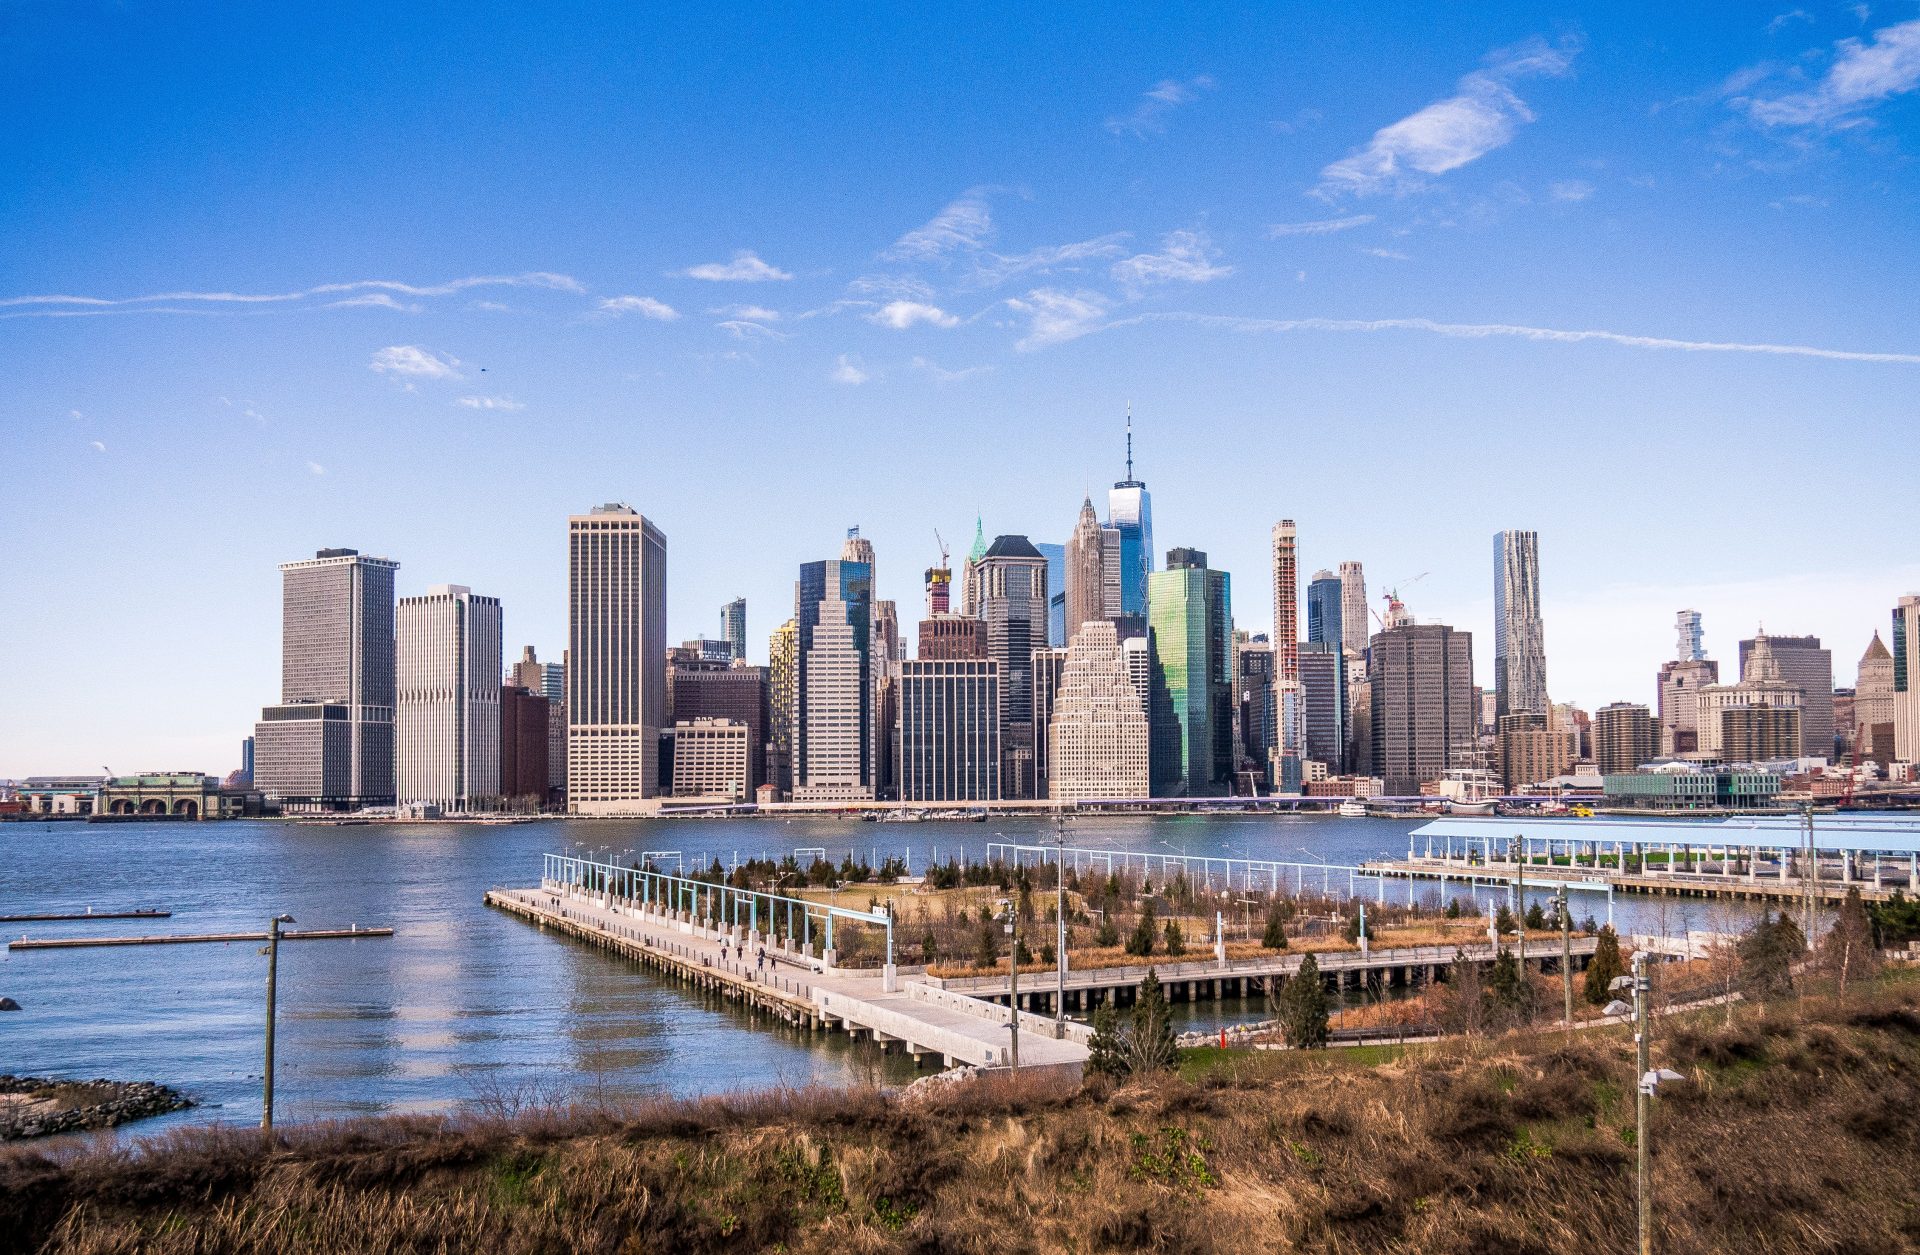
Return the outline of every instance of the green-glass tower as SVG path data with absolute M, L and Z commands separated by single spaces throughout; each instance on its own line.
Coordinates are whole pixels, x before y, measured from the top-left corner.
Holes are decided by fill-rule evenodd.
M 1169 550 L 1166 569 L 1148 574 L 1148 621 L 1153 651 L 1150 766 L 1155 796 L 1213 796 L 1229 794 L 1235 758 L 1233 747 L 1232 624 L 1229 573 L 1208 569 L 1206 554 L 1193 549 Z

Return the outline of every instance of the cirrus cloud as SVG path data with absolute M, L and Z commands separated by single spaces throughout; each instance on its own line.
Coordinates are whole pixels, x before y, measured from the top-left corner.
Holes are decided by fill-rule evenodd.
M 1824 76 L 1811 89 L 1768 98 L 1737 96 L 1730 102 L 1766 127 L 1820 127 L 1843 128 L 1864 125 L 1866 120 L 1857 116 L 1872 106 L 1920 87 L 1920 18 L 1888 26 L 1873 33 L 1869 41 L 1851 37 L 1835 43 L 1835 55 Z
M 373 354 L 369 366 L 373 371 L 391 376 L 418 379 L 460 379 L 459 360 L 449 355 L 439 354 L 415 344 L 384 347 Z
M 623 295 L 602 299 L 598 307 L 601 312 L 616 317 L 628 313 L 637 313 L 648 319 L 660 321 L 674 321 L 680 317 L 679 312 L 669 305 L 650 296 Z
M 896 330 L 905 330 L 921 322 L 944 328 L 956 327 L 960 321 L 958 317 L 934 305 L 910 300 L 894 300 L 866 316 L 868 321 Z
M 728 262 L 705 263 L 693 266 L 681 272 L 685 277 L 712 282 L 755 282 L 792 280 L 793 275 L 768 263 L 749 250 L 738 250 Z

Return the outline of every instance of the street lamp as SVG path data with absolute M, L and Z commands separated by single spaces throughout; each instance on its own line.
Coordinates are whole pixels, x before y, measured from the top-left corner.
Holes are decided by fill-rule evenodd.
M 266 992 L 266 1022 L 263 1085 L 263 1109 L 261 1127 L 264 1132 L 272 1129 L 275 1059 L 275 1035 L 277 980 L 277 957 L 282 925 L 298 922 L 291 915 L 284 913 L 271 918 L 267 946 L 263 951 L 269 959 Z
M 1609 988 L 1617 991 L 1632 989 L 1635 1020 L 1636 1065 L 1636 1145 L 1637 1249 L 1640 1255 L 1652 1255 L 1650 1151 L 1649 1132 L 1651 1101 L 1660 1083 L 1684 1079 L 1680 1073 L 1664 1068 L 1651 1068 L 1650 999 L 1651 986 L 1645 950 L 1633 954 L 1631 974 L 1614 978 Z M 1622 1005 L 1617 1001 L 1606 1008 L 1609 1012 Z

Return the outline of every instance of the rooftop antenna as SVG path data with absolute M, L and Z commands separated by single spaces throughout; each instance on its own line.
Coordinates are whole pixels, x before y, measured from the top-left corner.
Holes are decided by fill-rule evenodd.
M 1126 408 L 1126 417 L 1127 479 L 1130 483 L 1133 479 L 1133 462 L 1131 442 L 1131 403 L 1129 399 Z

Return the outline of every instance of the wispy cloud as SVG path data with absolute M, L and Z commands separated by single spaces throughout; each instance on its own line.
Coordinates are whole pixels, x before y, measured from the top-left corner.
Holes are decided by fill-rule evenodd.
M 1589 199 L 1595 192 L 1594 185 L 1587 181 L 1576 179 L 1554 181 L 1550 184 L 1548 190 L 1552 199 L 1563 202 L 1577 202 Z
M 990 365 L 980 365 L 958 369 L 947 369 L 924 357 L 916 356 L 911 361 L 912 367 L 929 375 L 936 381 L 942 384 L 956 382 L 981 374 L 991 372 L 994 368 Z
M 792 274 L 768 263 L 749 250 L 738 250 L 728 262 L 714 262 L 695 265 L 682 272 L 685 277 L 714 282 L 748 282 L 785 281 L 793 278 Z
M 378 300 L 350 298 L 350 293 L 380 293 L 419 298 L 450 295 L 476 288 L 491 287 L 541 288 L 582 294 L 586 288 L 570 276 L 548 272 L 528 272 L 515 275 L 470 276 L 435 284 L 419 285 L 387 280 L 362 280 L 322 284 L 293 291 L 274 293 L 246 293 L 227 291 L 174 291 L 119 298 L 78 295 L 28 295 L 0 298 L 0 307 L 78 307 L 95 309 L 162 304 L 196 304 L 218 306 L 248 306 L 296 304 L 327 296 L 348 298 L 330 304 L 387 304 Z
M 709 311 L 733 319 L 740 319 L 761 322 L 779 322 L 783 316 L 777 311 L 766 307 L 748 304 L 725 307 Z
M 1518 125 L 1533 121 L 1534 114 L 1509 85 L 1515 81 L 1535 77 L 1559 77 L 1570 73 L 1581 44 L 1576 40 L 1563 40 L 1557 47 L 1537 38 L 1490 54 L 1485 67 L 1460 78 L 1454 95 L 1438 101 L 1376 132 L 1367 146 L 1324 168 L 1315 193 L 1328 200 L 1343 195 L 1402 194 L 1425 187 L 1425 176 L 1437 176 L 1459 168 L 1512 141 Z
M 1359 214 L 1312 221 L 1271 225 L 1268 230 L 1268 238 L 1330 234 L 1360 227 L 1375 222 L 1375 214 Z
M 921 261 L 936 259 L 957 251 L 981 247 L 993 234 L 993 226 L 988 198 L 992 188 L 973 188 L 947 205 L 927 223 L 904 234 L 881 255 L 890 260 Z
M 679 312 L 666 303 L 649 296 L 622 295 L 601 300 L 598 307 L 601 312 L 615 317 L 628 313 L 636 313 L 647 319 L 662 321 L 674 321 L 680 317 Z
M 1176 108 L 1197 98 L 1199 94 L 1215 87 L 1211 76 L 1201 75 L 1185 81 L 1164 79 L 1143 93 L 1136 107 L 1128 114 L 1107 118 L 1105 126 L 1113 134 L 1130 134 L 1142 138 L 1163 133 L 1167 128 L 1167 115 Z
M 327 303 L 327 308 L 382 308 L 412 314 L 422 313 L 425 307 L 418 303 L 402 303 L 386 292 L 372 292 Z
M 715 324 L 717 328 L 725 331 L 736 339 L 747 340 L 758 338 L 777 341 L 787 339 L 788 335 L 761 322 L 745 319 L 729 319 Z
M 323 476 L 327 473 L 325 466 L 315 461 L 309 461 L 305 464 L 310 473 L 315 476 Z
M 1410 259 L 1407 253 L 1382 247 L 1367 247 L 1358 250 L 1367 255 L 1382 259 L 1404 261 Z
M 1701 341 L 1639 335 L 1606 330 L 1573 330 L 1505 324 L 1456 324 L 1420 318 L 1361 320 L 1317 318 L 1291 319 L 1266 319 L 1184 312 L 1149 312 L 1085 329 L 1104 330 L 1153 322 L 1181 322 L 1245 332 L 1360 332 L 1413 331 L 1464 339 L 1513 338 L 1548 343 L 1604 343 L 1636 348 L 1689 352 L 1773 355 L 1862 363 L 1920 365 L 1920 353 L 1874 352 L 1789 344 Z
M 1813 16 L 1803 9 L 1797 8 L 1778 14 L 1769 21 L 1766 28 L 1767 34 L 1774 34 L 1797 21 L 1804 21 L 1810 23 L 1814 21 Z
M 93 440 L 89 442 L 91 448 L 100 453 L 107 453 L 107 446 L 103 441 L 97 440 Z
M 1083 269 L 1089 264 L 1118 256 L 1125 252 L 1124 243 L 1131 235 L 1126 232 L 1116 232 L 1087 240 L 1037 248 L 1015 255 L 984 254 L 978 261 L 969 282 L 975 287 L 993 287 L 1023 275 L 1051 273 Z
M 1822 127 L 1838 129 L 1868 124 L 1861 114 L 1883 101 L 1920 88 L 1920 18 L 1882 28 L 1865 41 L 1858 38 L 1841 39 L 1834 46 L 1834 56 L 1824 75 L 1811 89 L 1770 97 L 1734 95 L 1729 103 L 1766 127 Z
M 959 318 L 934 305 L 909 300 L 896 300 L 865 316 L 868 321 L 896 330 L 905 330 L 921 322 L 944 328 L 958 326 Z
M 1218 254 L 1204 232 L 1193 230 L 1176 230 L 1164 235 L 1160 252 L 1138 254 L 1118 261 L 1111 267 L 1111 276 L 1130 297 L 1136 297 L 1149 287 L 1168 282 L 1204 283 L 1231 275 L 1232 267 L 1214 264 Z
M 388 346 L 373 353 L 369 368 L 378 373 L 399 377 L 443 380 L 461 378 L 458 359 L 414 345 Z
M 524 409 L 523 403 L 507 398 L 481 395 L 459 397 L 456 404 L 471 409 L 489 411 L 518 411 Z
M 1028 317 L 1028 333 L 1015 343 L 1016 351 L 1030 351 L 1073 340 L 1098 329 L 1109 307 L 1108 298 L 1096 292 L 1082 290 L 1070 293 L 1058 289 L 1042 288 L 1030 291 L 1025 298 L 1010 298 L 1006 303 L 1009 308 Z
M 867 381 L 870 377 L 860 364 L 860 359 L 855 355 L 842 354 L 838 356 L 835 366 L 830 370 L 828 377 L 832 382 L 850 386 L 857 386 Z

